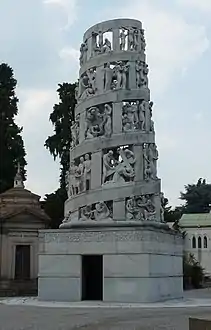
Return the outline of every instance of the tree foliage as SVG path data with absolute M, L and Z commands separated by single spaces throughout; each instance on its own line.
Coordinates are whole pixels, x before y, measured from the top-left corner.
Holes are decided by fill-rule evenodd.
M 195 258 L 193 254 L 185 254 L 183 257 L 183 285 L 185 289 L 194 288 L 200 288 L 202 285 L 205 275 L 204 270 L 200 264 Z
M 189 184 L 185 186 L 185 191 L 183 194 L 181 191 L 181 194 L 180 199 L 184 201 L 185 201 L 184 209 L 184 213 L 206 213 L 210 211 L 211 201 L 211 184 L 207 184 L 205 179 L 200 178 L 196 184 Z
M 168 198 L 164 198 L 164 206 L 163 204 L 164 210 L 164 218 L 165 222 L 174 222 L 180 219 L 182 215 L 182 207 L 177 207 L 173 209 L 172 208 L 169 204 Z
M 71 124 L 74 120 L 75 115 L 74 112 L 76 103 L 75 94 L 75 90 L 76 84 L 66 83 L 57 85 L 60 87 L 56 90 L 59 96 L 59 103 L 54 105 L 53 111 L 50 115 L 50 120 L 53 125 L 54 129 L 54 134 L 46 139 L 45 143 L 45 147 L 49 150 L 50 154 L 54 157 L 54 161 L 58 157 L 60 161 L 60 188 L 53 193 L 46 195 L 43 203 L 43 207 L 45 211 L 50 217 L 52 219 L 51 228 L 58 228 L 59 225 L 64 217 L 64 203 L 67 198 L 66 185 L 65 179 L 69 166 L 70 158 L 69 160 L 70 152 L 70 148 L 72 140 L 71 131 Z
M 70 147 L 72 139 L 71 132 L 71 122 L 74 121 L 74 112 L 76 103 L 75 94 L 75 90 L 76 84 L 66 83 L 62 83 L 64 84 L 59 84 L 59 88 L 57 90 L 60 99 L 59 103 L 54 105 L 53 111 L 50 115 L 50 121 L 52 122 L 54 129 L 54 133 L 51 137 L 50 135 L 45 142 L 45 147 L 48 149 L 55 159 L 59 156 L 61 166 L 60 181 L 60 187 L 65 189 L 65 177 L 66 173 L 69 168 L 69 155 Z
M 18 113 L 18 98 L 16 97 L 15 90 L 17 82 L 14 76 L 12 68 L 6 63 L 2 63 L 0 66 L 0 194 L 13 186 L 14 179 L 18 162 L 20 163 L 23 177 L 24 181 L 26 172 L 24 168 L 26 164 L 25 156 L 26 154 L 23 141 L 21 134 L 22 130 L 15 122 L 15 117 Z

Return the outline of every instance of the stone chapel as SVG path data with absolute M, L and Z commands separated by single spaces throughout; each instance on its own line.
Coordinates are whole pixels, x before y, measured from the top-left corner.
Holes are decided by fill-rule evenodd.
M 42 209 L 39 201 L 41 197 L 24 188 L 24 186 L 19 164 L 17 173 L 14 180 L 14 187 L 0 194 L 0 295 L 13 295 L 36 294 L 37 290 L 38 264 L 38 230 L 47 228 L 50 220 L 49 218 Z

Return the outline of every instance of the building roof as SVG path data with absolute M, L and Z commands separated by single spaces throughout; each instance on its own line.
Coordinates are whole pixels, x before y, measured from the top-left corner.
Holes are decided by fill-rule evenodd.
M 14 180 L 14 187 L 0 194 L 0 219 L 5 220 L 12 218 L 20 213 L 25 214 L 25 213 L 34 215 L 34 216 L 45 221 L 51 220 L 41 207 L 39 200 L 40 200 L 40 196 L 31 192 L 31 191 L 24 188 L 24 186 L 20 170 L 20 166 L 19 164 L 17 173 Z
M 14 187 L 8 190 L 3 193 L 0 194 L 0 202 L 2 198 L 3 199 L 9 198 L 13 197 L 17 197 L 33 199 L 39 200 L 40 198 L 40 196 L 31 192 L 31 191 L 26 189 L 23 187 Z
M 211 213 L 202 213 L 198 214 L 184 214 L 180 220 L 179 221 L 179 225 L 182 227 L 211 227 Z

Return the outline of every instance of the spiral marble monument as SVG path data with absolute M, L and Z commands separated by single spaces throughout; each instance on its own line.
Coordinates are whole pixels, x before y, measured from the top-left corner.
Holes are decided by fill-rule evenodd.
M 72 144 L 70 152 L 70 167 L 67 176 L 68 199 L 65 204 L 65 218 L 58 231 L 44 231 L 40 233 L 39 282 L 39 298 L 46 300 L 57 300 L 78 301 L 82 299 L 101 299 L 105 301 L 128 302 L 141 302 L 158 301 L 169 298 L 182 297 L 182 238 L 169 230 L 164 222 L 163 197 L 160 188 L 160 180 L 157 175 L 157 166 L 158 154 L 155 138 L 154 122 L 152 118 L 153 108 L 148 85 L 148 66 L 146 62 L 144 30 L 140 21 L 128 19 L 117 19 L 97 24 L 86 31 L 80 50 L 80 70 L 76 93 L 77 105 L 75 111 L 75 121 L 72 125 Z M 98 268 L 98 275 L 90 273 L 87 269 L 91 268 L 91 257 L 96 257 L 94 267 Z M 98 287 L 93 295 L 88 283 L 91 277 Z

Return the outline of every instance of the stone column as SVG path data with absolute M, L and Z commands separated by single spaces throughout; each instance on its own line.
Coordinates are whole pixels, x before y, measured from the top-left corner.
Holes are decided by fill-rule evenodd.
M 135 181 L 140 181 L 144 180 L 144 170 L 143 153 L 143 145 L 141 144 L 139 145 L 135 145 L 133 146 L 133 150 L 136 160 L 134 169 L 135 171 Z
M 125 221 L 125 198 L 119 198 L 121 199 L 117 199 L 113 201 L 113 220 L 116 221 Z
M 136 63 L 134 61 L 129 63 L 130 64 L 129 71 L 129 78 L 128 87 L 130 90 L 135 89 L 136 89 L 136 72 L 135 67 Z
M 122 133 L 122 109 L 123 103 L 121 102 L 117 102 L 119 103 L 113 103 L 113 134 L 118 134 Z
M 158 193 L 154 195 L 154 203 L 156 211 L 156 221 L 159 222 L 161 221 L 161 203 L 160 194 Z
M 145 126 L 146 132 L 149 132 L 150 130 L 150 122 L 151 116 L 149 108 L 149 102 L 147 102 L 147 107 L 144 109 L 146 109 L 145 112 Z
M 97 93 L 102 94 L 104 90 L 104 67 L 103 65 L 96 68 L 96 81 Z
M 113 51 L 117 51 L 116 52 L 120 51 L 120 46 L 119 33 L 119 29 L 114 29 L 113 32 Z
M 92 154 L 91 173 L 91 189 L 95 189 L 101 187 L 102 181 L 102 152 L 100 151 L 98 151 Z
M 85 138 L 84 133 L 85 135 L 85 125 L 86 111 L 85 111 L 81 113 L 80 116 L 80 125 L 79 140 L 79 144 L 83 142 Z

